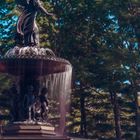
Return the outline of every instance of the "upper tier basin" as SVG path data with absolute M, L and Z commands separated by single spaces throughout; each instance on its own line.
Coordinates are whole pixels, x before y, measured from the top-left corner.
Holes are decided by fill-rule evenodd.
M 0 61 L 0 72 L 7 73 L 17 76 L 24 75 L 28 75 L 41 76 L 49 74 L 58 73 L 64 72 L 69 70 L 70 67 L 71 69 L 71 65 L 67 60 L 60 58 L 56 57 L 54 53 L 49 49 L 33 47 L 26 47 L 18 48 L 20 47 L 15 47 L 11 49 L 10 49 Z

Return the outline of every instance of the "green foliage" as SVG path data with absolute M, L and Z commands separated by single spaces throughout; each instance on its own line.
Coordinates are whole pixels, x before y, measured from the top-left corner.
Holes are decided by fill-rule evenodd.
M 13 36 L 14 38 L 15 24 L 16 16 L 14 10 L 14 5 L 15 7 L 14 0 L 1 0 L 0 3 L 0 51 L 2 56 L 9 48 L 13 47 L 14 43 Z
M 50 47 L 48 48 L 54 49 L 55 41 L 55 36 L 56 36 L 58 31 L 56 25 L 56 20 L 55 13 L 54 16 L 48 17 L 49 16 L 45 16 L 41 13 L 40 12 L 37 18 L 37 23 L 39 24 L 40 38 L 40 47 Z M 54 13 L 54 8 L 53 5 L 52 5 L 48 2 L 44 0 L 42 0 L 43 4 L 43 5 L 47 10 L 50 13 Z
M 7 121 L 8 120 L 12 118 L 9 116 L 9 112 L 11 107 L 11 99 L 12 95 L 8 94 L 9 92 L 10 87 L 12 84 L 13 80 L 12 80 L 13 78 L 11 76 L 3 74 L 0 74 L 0 86 L 1 84 L 0 89 L 0 120 L 4 120 L 0 123 L 5 124 Z

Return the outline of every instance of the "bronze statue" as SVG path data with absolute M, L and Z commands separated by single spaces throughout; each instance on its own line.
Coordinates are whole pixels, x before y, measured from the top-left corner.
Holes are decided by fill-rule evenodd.
M 16 39 L 16 44 L 23 47 L 24 46 L 39 46 L 39 33 L 37 25 L 35 20 L 36 18 L 37 12 L 40 11 L 44 13 L 48 16 L 53 16 L 53 14 L 49 13 L 48 12 L 41 4 L 40 0 L 15 0 L 15 1 L 20 9 L 22 9 L 22 12 L 18 20 L 17 25 L 17 32 L 16 37 L 15 41 Z
M 48 91 L 47 88 L 43 87 L 41 90 L 41 91 L 40 95 L 37 95 L 37 97 L 34 93 L 34 89 L 33 86 L 28 86 L 27 89 L 27 93 L 24 98 L 24 107 L 26 111 L 25 114 L 26 117 L 29 122 L 34 121 L 46 122 L 48 117 L 48 104 L 47 95 Z
M 28 105 L 27 103 L 28 109 L 29 112 L 28 113 L 28 119 L 29 121 L 34 120 L 34 108 L 35 98 L 33 86 L 32 88 L 31 86 L 28 90 L 28 94 L 27 92 L 28 98 L 28 103 L 27 101 Z
M 41 115 L 42 121 L 47 121 L 48 113 L 48 102 L 47 98 L 48 94 L 48 89 L 45 87 L 43 87 L 41 91 L 41 93 L 39 97 L 41 104 Z

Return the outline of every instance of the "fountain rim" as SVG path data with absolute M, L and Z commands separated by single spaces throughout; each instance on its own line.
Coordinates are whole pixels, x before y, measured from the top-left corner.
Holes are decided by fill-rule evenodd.
M 30 61 L 32 60 L 36 61 L 34 60 L 39 61 L 51 61 L 58 62 L 68 65 L 72 66 L 70 62 L 68 60 L 58 57 L 45 57 L 39 56 L 38 58 L 28 57 L 4 57 L 0 58 L 0 62 L 2 62 L 3 61 L 4 62 L 6 61 L 19 60 L 23 61 L 22 60 L 24 61 L 25 60 L 29 61 L 28 60 Z
M 12 58 L 14 57 L 10 58 L 10 57 L 8 58 L 1 58 L 0 61 L 0 72 L 3 73 L 7 73 L 11 75 L 17 76 L 24 75 L 24 73 L 28 73 L 33 74 L 33 72 L 35 76 L 43 76 L 51 74 L 61 73 L 69 71 L 72 67 L 72 66 L 69 61 L 66 60 L 61 58 L 55 57 L 57 59 L 54 59 L 54 57 L 48 57 L 44 59 L 42 58 L 16 58 L 18 57 Z

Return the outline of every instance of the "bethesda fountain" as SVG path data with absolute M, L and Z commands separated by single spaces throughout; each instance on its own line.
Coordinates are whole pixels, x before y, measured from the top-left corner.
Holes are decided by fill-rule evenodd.
M 48 48 L 41 48 L 39 44 L 39 33 L 38 28 L 36 22 L 36 15 L 39 10 L 47 16 L 55 16 L 51 13 L 47 13 L 49 12 L 44 8 L 39 0 L 16 0 L 17 6 L 22 10 L 21 14 L 18 19 L 17 26 L 17 30 L 15 38 L 16 46 L 7 51 L 5 55 L 1 58 L 0 63 L 0 73 L 7 73 L 13 76 L 15 80 L 11 89 L 10 93 L 16 97 L 12 99 L 12 105 L 11 109 L 12 119 L 3 129 L 2 137 L 1 139 L 11 140 L 28 139 L 34 139 L 38 140 L 42 139 L 51 140 L 66 140 L 70 139 L 65 135 L 65 124 L 67 111 L 69 100 L 69 95 L 71 87 L 71 79 L 72 67 L 70 63 L 66 60 L 58 57 Z M 51 116 L 57 116 L 57 121 Z M 54 104 L 49 105 L 51 100 Z M 49 112 L 51 114 L 49 117 Z M 56 110 L 53 108 L 57 108 Z M 51 112 L 53 109 L 53 113 Z

